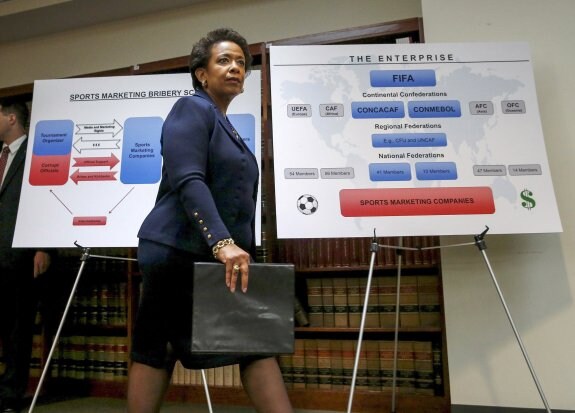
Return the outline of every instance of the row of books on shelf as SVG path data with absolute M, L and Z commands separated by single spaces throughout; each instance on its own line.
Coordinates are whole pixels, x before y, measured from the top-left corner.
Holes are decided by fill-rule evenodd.
M 432 341 L 398 341 L 396 354 L 395 342 L 388 340 L 364 340 L 361 348 L 355 384 L 357 390 L 380 391 L 391 391 L 394 378 L 394 361 L 396 366 L 395 375 L 395 384 L 398 392 L 431 395 L 443 395 L 443 375 L 440 343 Z M 323 389 L 327 390 L 350 389 L 357 348 L 356 340 L 296 339 L 293 354 L 279 356 L 279 364 L 287 387 L 295 389 Z M 127 337 L 89 336 L 63 336 L 53 356 L 49 371 L 50 377 L 82 380 L 89 379 L 108 381 L 125 381 L 127 376 L 128 356 Z M 238 364 L 204 370 L 209 386 L 242 387 Z M 178 385 L 202 385 L 201 371 L 185 369 L 178 361 L 172 376 L 172 383 Z M 34 340 L 30 375 L 34 377 L 40 377 L 42 361 L 42 337 L 36 334 Z
M 241 388 L 242 386 L 240 375 L 239 363 L 215 368 L 204 369 L 207 382 L 209 386 L 226 387 L 234 387 Z M 175 385 L 202 385 L 201 370 L 195 370 L 187 369 L 178 361 L 175 366 L 171 381 Z
M 290 262 L 300 269 L 328 268 L 339 267 L 369 267 L 372 255 L 371 248 L 373 239 L 369 238 L 317 238 L 313 239 L 288 239 L 278 240 L 278 262 Z M 439 245 L 439 237 L 429 236 L 418 236 L 416 237 L 402 237 L 402 246 L 406 248 L 402 250 L 402 265 L 412 266 L 423 265 L 436 265 L 439 261 L 439 250 L 432 248 Z M 399 237 L 379 237 L 377 241 L 376 259 L 375 266 L 395 267 L 398 263 L 398 253 Z
M 128 359 L 128 339 L 124 336 L 88 336 L 75 335 L 71 336 L 61 336 L 57 346 L 53 354 L 49 368 L 50 377 L 57 378 L 80 379 L 89 379 L 111 381 L 122 381 L 127 379 Z M 40 377 L 43 358 L 43 337 L 39 335 L 34 335 L 33 342 L 30 377 Z
M 368 277 L 325 277 L 321 278 L 309 277 L 306 280 L 307 288 L 308 318 L 311 327 L 360 327 L 368 281 Z M 400 277 L 399 312 L 399 326 L 404 327 L 439 327 L 441 318 L 440 300 L 440 280 L 438 275 L 405 275 Z M 395 327 L 396 317 L 397 289 L 397 277 L 389 276 L 378 276 L 372 278 L 369 292 L 365 323 L 366 328 L 386 328 Z
M 283 355 L 279 357 L 280 368 L 287 386 L 294 389 L 320 389 L 333 390 L 350 388 L 353 375 L 357 345 L 357 341 L 347 340 L 301 339 L 295 341 L 295 352 L 291 355 Z M 429 341 L 398 341 L 395 378 L 397 392 L 431 395 L 443 395 L 443 376 L 440 344 Z M 385 340 L 367 340 L 362 343 L 355 384 L 357 390 L 380 391 L 391 391 L 393 387 L 395 342 Z
M 69 320 L 72 325 L 81 326 L 91 325 L 119 327 L 126 325 L 128 308 L 127 297 L 127 282 L 117 282 L 115 283 L 103 283 L 87 285 L 79 288 L 73 299 L 72 305 L 70 309 Z

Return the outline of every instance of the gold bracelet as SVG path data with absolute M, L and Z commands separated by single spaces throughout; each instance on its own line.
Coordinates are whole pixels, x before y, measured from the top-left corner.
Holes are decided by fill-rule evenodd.
M 217 259 L 217 255 L 219 251 L 219 250 L 228 245 L 235 244 L 234 240 L 231 238 L 227 238 L 219 241 L 213 246 L 212 250 L 214 258 Z

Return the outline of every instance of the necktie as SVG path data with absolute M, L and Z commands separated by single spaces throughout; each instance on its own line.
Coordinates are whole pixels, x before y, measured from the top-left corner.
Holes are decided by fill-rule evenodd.
M 8 158 L 8 156 L 10 152 L 10 148 L 6 145 L 2 150 L 0 157 L 0 184 L 2 183 L 4 175 L 4 172 L 7 164 Z

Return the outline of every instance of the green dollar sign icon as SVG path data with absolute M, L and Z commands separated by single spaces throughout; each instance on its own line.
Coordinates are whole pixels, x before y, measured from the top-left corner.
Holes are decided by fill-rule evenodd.
M 526 209 L 530 210 L 535 207 L 536 203 L 534 199 L 532 198 L 533 194 L 530 190 L 526 189 L 524 189 L 521 193 L 521 197 L 523 201 L 521 204 Z

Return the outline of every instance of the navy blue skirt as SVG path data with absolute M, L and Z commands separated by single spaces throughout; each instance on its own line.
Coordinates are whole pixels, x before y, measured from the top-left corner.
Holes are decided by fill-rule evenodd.
M 263 357 L 245 356 L 230 354 L 219 355 L 191 354 L 193 268 L 193 262 L 214 261 L 212 257 L 197 256 L 185 251 L 140 238 L 138 250 L 138 262 L 142 278 L 141 295 L 133 335 L 131 355 L 132 361 L 158 368 L 171 368 L 175 360 L 180 360 L 184 367 L 191 369 L 202 369 L 240 363 L 245 364 Z

